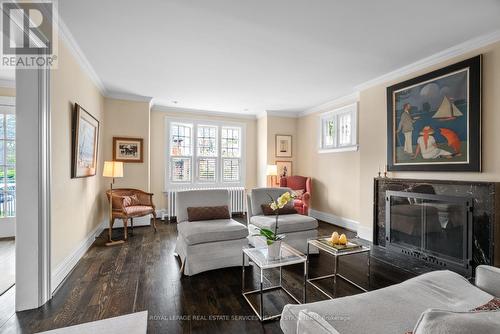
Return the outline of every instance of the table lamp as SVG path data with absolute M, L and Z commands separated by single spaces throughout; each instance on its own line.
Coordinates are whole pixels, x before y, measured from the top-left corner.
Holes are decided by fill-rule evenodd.
M 113 186 L 115 178 L 119 178 L 123 177 L 123 162 L 111 161 L 105 161 L 104 163 L 103 176 L 112 178 L 110 185 L 109 208 L 109 229 L 108 233 L 109 239 L 108 243 L 106 243 L 106 246 L 109 246 L 123 243 L 123 240 L 115 241 L 112 240 L 112 223 L 113 201 Z
M 267 165 L 266 174 L 268 177 L 268 186 L 272 187 L 274 186 L 275 178 L 278 174 L 277 167 L 277 165 Z M 270 183 L 269 181 L 270 178 Z

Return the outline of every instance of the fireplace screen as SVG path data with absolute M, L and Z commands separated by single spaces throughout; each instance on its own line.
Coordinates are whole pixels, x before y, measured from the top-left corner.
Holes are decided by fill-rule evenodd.
M 422 259 L 431 262 L 464 270 L 469 272 L 469 262 L 471 255 L 472 200 L 469 198 L 405 192 L 386 191 L 386 233 L 387 247 Z

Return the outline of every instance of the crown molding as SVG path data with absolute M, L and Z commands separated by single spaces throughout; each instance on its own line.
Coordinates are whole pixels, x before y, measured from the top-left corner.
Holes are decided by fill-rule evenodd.
M 221 117 L 232 118 L 249 119 L 254 120 L 258 117 L 254 114 L 242 114 L 226 112 L 214 111 L 206 110 L 194 109 L 175 107 L 166 106 L 158 104 L 154 104 L 150 110 L 160 112 L 182 113 L 195 114 L 200 115 Z
M 491 33 L 474 38 L 425 58 L 405 66 L 363 83 L 354 87 L 354 91 L 360 91 L 395 80 L 410 74 L 423 70 L 451 59 L 474 51 L 500 41 L 500 29 Z
M 62 41 L 63 41 L 82 68 L 100 91 L 103 96 L 107 96 L 107 92 L 105 87 L 102 81 L 88 60 L 76 41 L 68 28 L 58 13 L 58 19 L 59 35 Z
M 5 78 L 0 78 L 0 87 L 5 88 L 16 88 L 15 79 Z
M 137 102 L 143 102 L 151 104 L 154 98 L 147 96 L 138 95 L 130 93 L 115 92 L 107 91 L 107 93 L 105 97 L 110 99 L 123 100 Z
M 281 117 L 288 118 L 297 118 L 301 112 L 297 111 L 287 111 L 271 110 L 267 110 L 266 112 L 267 116 Z
M 354 103 L 359 101 L 359 91 L 356 91 L 349 94 L 342 96 L 330 101 L 304 111 L 299 113 L 297 117 L 302 117 L 314 113 L 328 111 L 344 105 Z

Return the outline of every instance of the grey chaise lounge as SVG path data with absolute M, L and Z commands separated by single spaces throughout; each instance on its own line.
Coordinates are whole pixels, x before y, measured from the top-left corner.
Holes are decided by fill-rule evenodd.
M 254 246 L 266 245 L 261 236 L 254 236 L 259 234 L 258 228 L 267 228 L 273 230 L 275 225 L 275 216 L 265 216 L 262 211 L 261 204 L 270 204 L 271 200 L 269 194 L 274 200 L 286 192 L 291 192 L 291 188 L 255 188 L 247 196 L 247 219 L 249 234 L 249 242 Z M 278 223 L 278 233 L 286 234 L 285 242 L 303 253 L 307 252 L 307 239 L 312 238 L 317 236 L 318 221 L 313 217 L 297 214 L 290 214 L 288 215 L 280 215 Z M 317 252 L 317 249 L 311 250 L 313 252 Z
M 187 207 L 194 207 L 220 206 L 227 205 L 231 212 L 229 191 L 225 190 L 195 190 L 178 192 L 176 198 L 178 236 L 174 253 L 180 257 L 182 264 L 182 270 L 185 275 L 193 275 L 202 272 L 215 269 L 234 266 L 242 266 L 242 249 L 248 247 L 248 231 L 246 226 L 232 219 L 221 219 L 205 221 L 188 221 Z
M 300 305 L 286 305 L 282 313 L 280 325 L 285 334 L 301 334 L 306 333 L 325 334 L 329 333 L 354 334 L 366 333 L 375 334 L 402 334 L 413 330 L 421 314 L 429 308 L 453 311 L 466 312 L 488 302 L 495 297 L 500 297 L 500 269 L 488 266 L 477 266 L 474 286 L 463 277 L 451 271 L 433 271 L 386 288 L 356 295 L 325 301 Z

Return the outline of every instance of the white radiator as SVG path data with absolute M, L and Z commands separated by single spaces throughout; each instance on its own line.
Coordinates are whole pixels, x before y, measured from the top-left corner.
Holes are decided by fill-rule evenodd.
M 232 213 L 246 213 L 245 187 L 229 187 L 227 188 L 181 188 L 169 190 L 164 193 L 167 197 L 167 210 L 166 215 L 168 219 L 176 216 L 176 204 L 175 206 L 177 192 L 182 191 L 200 190 L 215 189 L 227 189 L 229 192 L 231 205 L 230 209 Z

